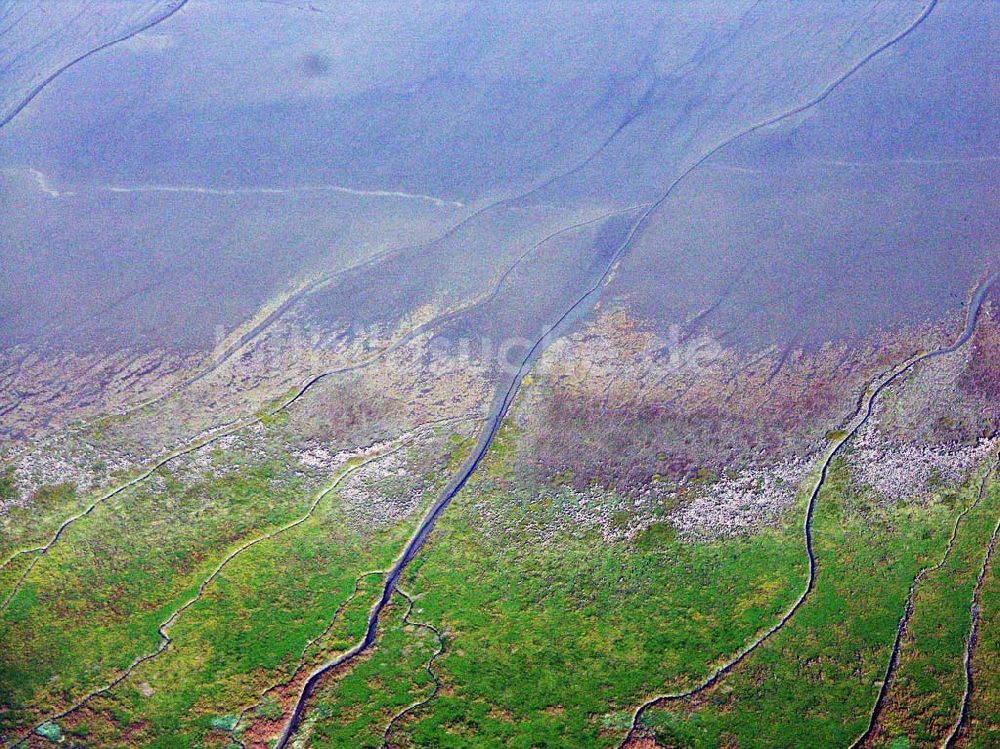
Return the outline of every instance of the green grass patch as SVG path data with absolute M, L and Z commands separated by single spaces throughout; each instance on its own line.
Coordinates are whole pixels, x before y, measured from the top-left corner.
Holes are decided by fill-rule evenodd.
M 964 749 L 994 749 L 1000 745 L 1000 557 L 997 551 L 994 555 L 981 592 L 981 617 L 977 643 L 973 655 L 974 682 L 969 707 L 969 718 Z
M 902 647 L 898 669 L 880 719 L 882 730 L 872 746 L 892 746 L 894 741 L 903 738 L 914 748 L 931 748 L 939 746 L 958 716 L 964 683 L 964 651 L 971 623 L 970 605 L 978 574 L 1000 510 L 1000 490 L 994 485 L 963 519 L 952 552 L 944 565 L 921 581 L 916 591 L 914 609 Z
M 311 518 L 283 534 L 248 548 L 234 559 L 169 630 L 174 643 L 161 655 L 139 667 L 127 681 L 73 717 L 73 729 L 87 732 L 93 745 L 104 747 L 179 747 L 227 746 L 221 719 L 261 703 L 260 711 L 251 711 L 250 720 L 276 707 L 260 697 L 267 688 L 289 679 L 304 662 L 307 669 L 352 646 L 363 635 L 369 609 L 381 590 L 382 574 L 364 577 L 357 595 L 330 625 L 363 573 L 388 567 L 411 534 L 422 507 L 411 517 L 377 527 L 359 526 L 340 497 L 343 485 L 326 495 Z M 26 620 L 0 619 L 0 637 L 19 646 L 0 656 L 0 691 L 16 695 L 16 709 L 4 716 L 9 725 L 20 725 L 51 710 L 61 695 L 80 694 L 159 644 L 155 629 L 176 607 L 196 594 L 199 584 L 231 549 L 302 516 L 317 494 L 276 464 L 266 463 L 191 486 L 168 476 L 163 490 L 145 488 L 124 502 L 104 505 L 53 550 L 53 556 L 14 601 L 22 604 L 31 590 L 35 597 Z M 423 502 L 428 504 L 449 475 L 442 467 L 462 458 L 453 453 L 464 448 L 444 438 L 444 452 L 417 447 L 414 464 L 427 472 Z
M 483 501 L 503 509 L 506 502 L 502 479 L 509 475 L 510 449 L 491 456 L 488 474 L 455 500 L 423 554 L 411 565 L 407 584 L 422 593 L 420 617 L 445 626 L 451 643 L 436 667 L 446 687 L 434 702 L 400 728 L 399 742 L 438 747 L 497 746 L 527 747 L 612 746 L 619 742 L 632 707 L 656 688 L 671 689 L 704 676 L 711 663 L 736 650 L 787 607 L 804 584 L 807 566 L 799 527 L 769 530 L 751 538 L 708 544 L 681 543 L 668 525 L 655 524 L 631 543 L 608 544 L 595 532 L 538 542 L 535 529 L 553 509 L 541 502 L 519 517 L 511 534 L 486 535 L 476 506 Z M 352 716 L 353 725 L 377 726 L 385 715 L 357 699 Z M 340 718 L 316 724 L 338 740 L 346 738 L 336 733 Z M 388 690 L 412 690 L 412 677 L 400 676 L 404 685 L 385 685 Z
M 4 561 L 14 552 L 23 548 L 38 546 L 48 541 L 65 519 L 81 511 L 92 499 L 92 495 L 80 495 L 73 484 L 44 485 L 35 491 L 26 506 L 12 506 L 6 515 L 0 516 L 0 562 Z
M 887 508 L 864 504 L 864 499 L 850 496 L 845 468 L 836 463 L 817 504 L 814 532 L 819 575 L 813 593 L 791 622 L 723 681 L 721 686 L 690 706 L 652 710 L 648 722 L 665 745 L 679 747 L 717 747 L 728 743 L 746 749 L 791 746 L 847 746 L 864 730 L 880 684 L 911 583 L 920 568 L 940 558 L 958 511 L 955 501 L 938 501 L 922 507 L 903 506 Z M 978 487 L 966 486 L 964 507 Z
M 0 720 L 0 731 L 25 718 L 38 719 L 73 695 L 80 695 L 102 684 L 140 655 L 154 650 L 160 641 L 156 628 L 175 608 L 195 594 L 197 587 L 227 552 L 248 537 L 281 524 L 302 513 L 310 500 L 297 479 L 279 478 L 279 467 L 269 464 L 183 486 L 168 480 L 164 490 L 145 484 L 100 505 L 91 515 L 71 527 L 38 563 L 0 618 L 0 638 L 7 646 L 0 650 L 0 689 L 11 707 Z

